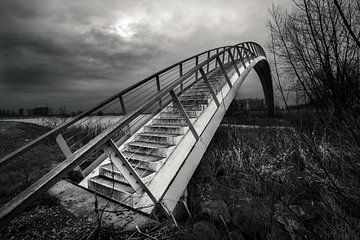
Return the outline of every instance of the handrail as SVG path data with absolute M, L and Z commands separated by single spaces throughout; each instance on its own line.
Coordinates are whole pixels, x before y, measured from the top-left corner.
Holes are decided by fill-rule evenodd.
M 237 48 L 241 48 L 250 53 L 255 57 L 261 55 L 265 56 L 265 52 L 258 43 L 246 42 L 227 47 L 215 48 L 216 52 L 214 55 L 210 56 L 213 49 L 194 56 L 195 58 L 205 53 L 210 53 L 208 58 L 196 66 L 162 89 L 155 94 L 144 104 L 128 114 L 123 118 L 119 120 L 69 156 L 62 162 L 40 179 L 0 209 L 0 222 L 12 215 L 13 212 L 22 210 L 26 203 L 30 202 L 53 185 L 75 167 L 79 165 L 89 154 L 102 148 L 113 136 L 116 131 L 125 127 L 138 117 L 141 113 L 150 107 L 160 99 L 168 94 L 198 71 L 222 55 L 224 56 L 227 51 L 237 50 Z M 193 58 L 188 58 L 181 61 L 154 74 L 118 93 L 108 98 L 84 113 L 46 133 L 33 141 L 1 159 L 0 167 L 5 164 L 18 155 L 37 144 L 46 138 L 55 134 L 84 117 L 127 92 L 139 86 L 162 73 L 187 61 Z M 235 60 L 246 58 L 239 54 L 234 56 Z M 254 50 L 245 46 L 245 44 L 254 48 Z M 199 81 L 202 78 L 197 78 L 195 82 Z M 224 50 L 217 51 L 222 48 Z M 235 56 L 240 56 L 240 58 L 236 57 Z

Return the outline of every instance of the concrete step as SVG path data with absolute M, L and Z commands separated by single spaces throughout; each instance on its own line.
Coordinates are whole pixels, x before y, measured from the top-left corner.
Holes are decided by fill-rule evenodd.
M 131 153 L 133 152 L 124 151 L 123 154 L 133 166 L 137 168 L 141 168 L 153 171 L 158 171 L 165 162 L 166 160 L 166 158 L 161 157 L 157 156 L 153 156 L 141 154 Z
M 194 92 L 199 92 L 203 93 L 205 92 L 209 92 L 209 90 L 207 86 L 208 85 L 202 84 L 197 84 L 199 85 L 195 85 L 192 87 L 187 91 L 185 93 L 189 92 L 193 93 Z
M 154 118 L 152 121 L 153 124 L 158 125 L 165 125 L 182 126 L 189 126 L 184 118 L 179 118 L 161 117 L 159 118 Z M 194 118 L 190 118 L 190 120 L 192 123 L 195 122 L 196 119 Z
M 98 193 L 102 195 L 123 203 L 124 204 L 132 207 L 136 207 L 136 202 L 138 202 L 142 195 L 137 194 L 134 189 L 130 186 L 126 184 L 115 181 L 110 180 L 101 176 L 97 176 L 92 178 L 88 180 L 88 185 L 89 189 Z
M 173 112 L 163 111 L 160 113 L 160 117 L 182 117 L 182 114 L 179 112 Z M 196 118 L 200 116 L 202 112 L 203 111 L 186 111 L 186 112 L 190 118 Z
M 202 112 L 207 106 L 208 105 L 183 105 L 184 108 L 186 112 L 193 111 L 198 111 Z M 164 111 L 169 112 L 180 112 L 178 107 L 174 106 L 170 106 Z
M 184 135 L 178 134 L 174 134 L 154 133 L 139 133 L 135 138 L 136 141 L 150 142 L 155 143 L 166 144 L 173 145 L 177 145 L 181 140 L 183 136 Z
M 175 147 L 174 145 L 162 144 L 145 142 L 135 141 L 136 142 L 131 142 L 127 145 L 126 150 L 126 151 L 135 153 L 139 153 L 147 155 L 157 156 L 162 157 L 168 157 Z
M 212 86 L 213 89 L 215 89 L 219 90 L 223 86 L 225 81 L 209 81 L 211 86 Z M 198 87 L 204 89 L 202 88 L 207 89 L 208 89 L 207 85 L 205 83 L 201 83 Z
M 197 96 L 201 95 L 199 96 L 206 95 L 211 96 L 209 89 L 207 87 L 206 91 L 201 90 L 203 91 L 201 91 L 190 89 L 189 90 L 185 92 L 181 95 L 179 96 Z
M 182 95 L 178 98 L 181 100 L 192 99 L 194 98 L 199 99 L 206 99 L 211 98 L 211 94 L 210 93 L 206 94 L 186 94 L 186 93 Z
M 144 132 L 147 133 L 157 133 L 174 134 L 185 134 L 188 130 L 189 128 L 186 126 L 181 126 L 163 125 L 159 125 L 151 124 L 153 125 L 148 125 L 144 127 Z
M 211 100 L 209 99 L 200 99 L 192 98 L 194 99 L 188 98 L 190 99 L 180 99 L 181 104 L 186 105 L 207 105 L 209 104 Z
M 209 93 L 209 89 L 207 88 L 197 88 L 193 87 L 189 89 L 182 94 L 188 93 L 186 94 L 204 94 Z
M 215 76 L 214 78 L 212 77 L 210 78 L 208 78 L 209 83 L 212 85 L 214 85 L 222 83 L 225 80 L 223 79 L 219 79 L 221 78 L 217 79 Z M 205 81 L 201 81 L 199 82 L 192 87 L 197 88 L 202 88 L 206 89 L 207 87 L 207 83 L 206 85 Z
M 128 184 L 128 182 L 118 169 L 117 169 L 115 165 L 107 164 L 106 165 L 102 165 L 99 169 L 99 175 L 109 179 L 112 180 L 116 180 L 116 181 Z M 142 181 L 146 183 L 150 181 L 155 174 L 157 172 L 148 170 L 147 169 L 137 168 L 136 171 L 138 174 L 142 179 Z

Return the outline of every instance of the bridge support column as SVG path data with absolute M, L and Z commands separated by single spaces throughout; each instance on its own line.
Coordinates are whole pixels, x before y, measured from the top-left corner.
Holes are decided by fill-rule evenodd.
M 273 116 L 275 115 L 274 103 L 273 90 L 272 81 L 272 77 L 270 69 L 270 67 L 267 61 L 263 60 L 258 63 L 254 66 L 254 68 L 259 77 L 263 90 L 265 98 L 266 106 L 267 104 L 268 115 L 272 117 Z

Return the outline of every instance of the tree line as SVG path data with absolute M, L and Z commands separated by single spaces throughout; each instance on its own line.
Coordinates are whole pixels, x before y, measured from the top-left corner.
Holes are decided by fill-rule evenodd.
M 275 83 L 281 94 L 282 99 L 286 106 L 292 96 L 298 104 L 311 103 L 317 111 L 319 120 L 325 122 L 332 121 L 347 132 L 350 137 L 360 146 L 359 132 L 360 92 L 360 44 L 359 40 L 360 32 L 360 2 L 349 0 L 293 0 L 296 8 L 292 11 L 285 10 L 273 6 L 269 23 L 271 38 L 270 46 L 275 73 Z

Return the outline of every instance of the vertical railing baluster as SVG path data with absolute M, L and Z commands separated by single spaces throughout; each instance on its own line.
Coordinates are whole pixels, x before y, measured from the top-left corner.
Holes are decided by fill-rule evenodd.
M 57 135 L 56 140 L 57 143 L 61 150 L 65 156 L 67 158 L 71 156 L 72 155 L 72 151 L 71 150 L 67 144 L 61 133 Z M 73 170 L 73 171 L 78 173 L 82 178 L 85 178 L 85 176 L 83 172 L 82 171 L 79 166 L 76 166 Z
M 196 56 L 195 61 L 195 65 L 198 66 L 198 56 Z M 195 75 L 195 79 L 197 82 L 198 78 L 198 72 L 196 72 Z
M 216 54 L 218 54 L 219 50 L 219 48 L 216 49 Z M 215 61 L 215 68 L 217 68 L 217 61 Z
M 200 139 L 199 138 L 199 136 L 194 127 L 194 126 L 190 120 L 190 119 L 183 106 L 179 100 L 173 89 L 172 91 L 171 89 L 170 94 L 173 99 L 174 103 L 178 108 L 180 112 L 184 118 L 188 125 L 196 140 Z
M 217 98 L 216 94 L 211 85 L 203 69 L 201 67 L 199 70 L 201 74 L 203 79 L 209 90 L 211 95 L 217 106 L 218 108 L 220 105 L 220 104 Z
M 236 46 L 238 52 L 239 58 L 241 61 L 244 68 L 245 70 L 246 66 L 246 65 L 242 54 L 239 46 Z
M 250 62 L 250 54 L 248 49 L 247 46 L 246 47 L 244 43 L 243 46 L 244 48 L 243 49 L 246 56 L 247 62 L 251 63 Z
M 123 96 L 121 95 L 120 94 L 119 99 L 122 111 L 122 114 L 125 115 L 126 115 L 126 111 L 125 106 L 123 99 Z
M 249 52 L 252 56 L 251 56 L 252 58 L 254 54 L 255 55 L 253 52 L 252 48 L 251 50 L 251 44 L 249 43 L 247 43 L 247 47 L 249 51 Z
M 231 60 L 238 75 L 239 78 L 240 76 L 240 72 L 237 66 L 234 58 L 232 53 L 231 52 L 230 48 L 228 51 L 228 56 L 229 54 L 230 60 Z
M 226 61 L 225 60 L 225 48 L 224 46 L 223 51 L 224 51 L 222 57 L 222 62 Z
M 254 51 L 253 53 L 252 44 L 250 43 L 248 43 L 248 47 L 252 55 L 255 55 Z
M 232 84 L 227 74 L 224 66 L 219 57 L 219 56 L 215 59 L 217 60 L 222 71 L 226 81 L 231 88 L 232 86 Z
M 183 75 L 183 65 L 181 62 L 179 65 L 179 74 L 181 78 Z M 181 82 L 180 85 L 180 91 L 183 92 L 183 82 Z
M 255 55 L 257 56 L 258 55 L 254 44 L 252 44 L 252 48 Z
M 207 64 L 207 73 L 209 73 L 210 63 L 209 61 Z M 211 51 L 208 51 L 207 55 L 207 59 L 209 59 L 211 55 Z
M 157 75 L 156 78 L 157 89 L 159 93 L 161 91 L 160 82 L 159 75 Z M 160 97 L 159 102 L 160 109 L 162 109 L 162 101 Z

